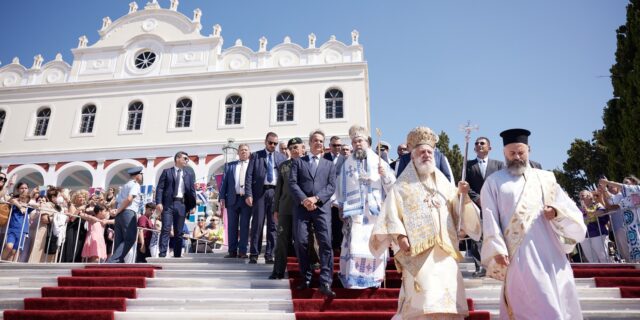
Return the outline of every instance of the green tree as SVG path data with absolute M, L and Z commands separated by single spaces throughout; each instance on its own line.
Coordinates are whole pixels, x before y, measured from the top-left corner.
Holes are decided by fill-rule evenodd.
M 609 157 L 608 168 L 607 172 L 610 179 L 620 181 L 625 175 L 632 174 L 638 175 L 640 171 L 640 149 L 638 145 L 640 141 L 640 131 L 638 127 L 640 121 L 640 0 L 631 0 L 627 7 L 627 23 L 616 30 L 617 38 L 616 63 L 610 68 L 614 99 L 609 100 L 603 112 L 604 127 L 600 137 Z
M 447 158 L 451 167 L 452 172 L 454 180 L 457 183 L 460 179 L 462 170 L 463 156 L 458 145 L 454 144 L 450 149 L 449 145 L 450 141 L 448 136 L 443 130 L 438 136 L 439 140 L 436 146 Z
M 616 62 L 610 69 L 613 88 L 613 98 L 609 100 L 603 110 L 603 128 L 594 132 L 591 141 L 576 139 L 567 152 L 568 158 L 563 164 L 563 170 L 554 170 L 559 183 L 573 196 L 582 189 L 593 186 L 601 175 L 605 175 L 610 180 L 621 181 L 624 176 L 631 174 L 640 175 L 640 115 L 640 0 L 631 0 L 627 6 L 627 22 L 616 30 L 617 44 L 617 49 L 615 54 Z
M 567 152 L 568 158 L 563 164 L 563 170 L 553 170 L 559 183 L 567 192 L 571 196 L 577 199 L 579 191 L 586 189 L 595 188 L 595 182 L 607 171 L 607 156 L 604 146 L 598 142 L 596 138 L 590 141 L 575 139 L 570 148 Z M 595 137 L 600 136 L 599 132 L 594 132 Z

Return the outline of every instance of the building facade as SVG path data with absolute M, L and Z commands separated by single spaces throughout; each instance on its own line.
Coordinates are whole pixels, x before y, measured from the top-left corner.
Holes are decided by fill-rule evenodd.
M 322 128 L 326 134 L 346 137 L 349 126 L 356 123 L 369 127 L 368 70 L 357 30 L 351 33 L 351 42 L 348 46 L 332 37 L 325 43 L 316 46 L 316 35 L 310 34 L 304 47 L 294 43 L 288 37 L 269 49 L 267 38 L 260 38 L 258 51 L 254 51 L 236 40 L 232 47 L 223 48 L 222 27 L 214 25 L 209 35 L 203 35 L 200 9 L 195 9 L 191 18 L 178 11 L 178 0 L 172 0 L 170 8 L 162 8 L 155 0 L 139 10 L 135 1 L 130 4 L 128 14 L 113 21 L 105 16 L 96 42 L 90 45 L 86 36 L 79 37 L 78 48 L 72 49 L 73 61 L 68 65 L 59 53 L 53 61 L 45 63 L 41 55 L 36 56 L 30 69 L 21 65 L 17 58 L 10 64 L 0 67 L 0 165 L 12 181 L 26 181 L 31 185 L 55 185 L 73 188 L 103 188 L 124 183 L 126 179 L 125 170 L 133 166 L 145 166 L 145 184 L 156 182 L 162 170 L 173 165 L 173 156 L 179 149 L 190 154 L 192 167 L 199 182 L 207 182 L 224 164 L 223 149 L 229 139 L 250 145 L 253 152 L 262 149 L 266 132 L 275 131 L 283 141 L 294 136 L 306 137 L 311 129 Z

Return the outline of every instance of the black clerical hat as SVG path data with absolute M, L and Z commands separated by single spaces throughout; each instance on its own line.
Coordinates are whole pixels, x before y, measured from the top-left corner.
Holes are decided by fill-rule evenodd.
M 511 143 L 521 143 L 528 144 L 528 137 L 531 133 L 529 130 L 516 128 L 517 129 L 509 129 L 504 131 L 499 134 L 503 139 L 503 145 L 505 146 Z

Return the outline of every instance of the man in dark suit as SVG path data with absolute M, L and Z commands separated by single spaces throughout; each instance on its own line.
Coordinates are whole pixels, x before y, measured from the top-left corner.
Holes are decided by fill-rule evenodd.
M 303 277 L 303 282 L 296 288 L 300 290 L 309 288 L 312 274 L 309 261 L 308 250 L 309 243 L 308 238 L 309 226 L 312 221 L 315 228 L 315 235 L 319 246 L 320 270 L 320 292 L 328 298 L 332 298 L 336 295 L 331 289 L 333 277 L 333 254 L 331 246 L 331 198 L 335 191 L 336 172 L 333 163 L 321 156 L 324 149 L 324 132 L 316 130 L 309 135 L 310 154 L 293 161 L 289 178 L 289 186 L 293 195 L 294 203 L 294 237 L 300 272 Z
M 296 137 L 289 140 L 287 144 L 291 158 L 283 162 L 278 169 L 278 180 L 275 195 L 275 208 L 274 217 L 278 227 L 277 244 L 275 250 L 275 262 L 274 267 L 269 279 L 283 279 L 286 268 L 289 248 L 293 242 L 293 214 L 294 200 L 289 185 L 289 178 L 293 159 L 299 159 L 305 152 L 305 146 L 301 138 Z
M 250 259 L 249 263 L 255 264 L 261 251 L 263 229 L 266 219 L 267 227 L 267 233 L 266 237 L 267 243 L 265 250 L 265 262 L 268 264 L 274 264 L 273 253 L 277 233 L 275 222 L 273 218 L 274 209 L 274 199 L 275 189 L 277 182 L 277 169 L 280 164 L 286 160 L 285 156 L 275 151 L 278 141 L 278 135 L 270 131 L 266 136 L 265 141 L 265 149 L 256 152 L 251 155 L 246 175 L 245 188 L 246 204 L 252 208 L 251 220 L 250 243 Z
M 174 235 L 181 235 L 184 226 L 186 214 L 196 207 L 196 194 L 194 186 L 195 178 L 192 174 L 193 170 L 185 170 L 189 159 L 187 152 L 179 151 L 174 155 L 174 167 L 163 170 L 160 177 L 156 190 L 155 198 L 157 211 L 162 212 L 162 228 L 160 238 L 160 248 L 159 257 L 166 257 L 170 230 L 173 225 Z M 174 257 L 181 257 L 182 251 L 183 241 L 175 241 L 174 248 Z
M 332 246 L 333 250 L 339 250 L 341 247 L 343 237 L 342 232 L 342 228 L 343 224 L 339 217 L 339 209 L 337 203 L 335 203 L 335 194 L 332 199 L 331 212 L 332 218 L 331 220 L 332 224 L 331 228 L 332 232 Z M 344 158 L 341 154 L 342 145 L 341 138 L 337 136 L 332 136 L 330 139 L 330 151 L 325 153 L 323 157 L 331 162 L 337 166 Z
M 226 225 L 228 237 L 228 254 L 223 258 L 248 258 L 247 253 L 249 232 L 251 213 L 251 208 L 245 203 L 245 187 L 246 173 L 248 169 L 250 152 L 248 144 L 240 144 L 238 150 L 239 160 L 227 163 L 225 167 L 219 198 L 220 206 L 222 210 L 226 207 L 227 211 L 227 218 Z M 240 238 L 238 241 L 238 227 L 240 230 Z
M 476 159 L 467 161 L 466 172 L 466 181 L 470 184 L 469 196 L 480 209 L 480 192 L 486 178 L 493 173 L 504 168 L 504 162 L 489 158 L 488 155 L 491 149 L 490 140 L 485 137 L 478 137 L 475 142 L 474 149 L 477 155 Z M 480 264 L 480 252 L 481 241 L 474 241 L 470 239 L 466 241 L 467 247 L 473 257 L 476 269 L 476 272 L 472 275 L 475 277 L 481 277 L 485 276 L 486 272 Z
M 390 163 L 390 167 L 395 170 L 396 168 L 396 166 L 399 162 L 401 157 L 404 155 L 409 153 L 407 145 L 403 143 L 398 145 L 397 150 L 398 158 Z

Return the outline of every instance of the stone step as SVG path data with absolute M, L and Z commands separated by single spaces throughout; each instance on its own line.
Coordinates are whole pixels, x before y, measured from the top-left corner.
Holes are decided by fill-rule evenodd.
M 169 312 L 165 311 L 159 312 L 151 312 L 147 311 L 137 312 L 133 312 L 129 311 L 125 312 L 115 312 L 115 320 L 174 320 L 178 319 L 201 320 L 217 320 L 221 319 L 230 320 L 253 320 L 257 319 L 264 320 L 295 320 L 295 314 L 291 313 L 281 313 L 265 312 L 261 313 L 255 312 L 218 312 L 215 310 L 210 311 L 190 312 L 188 315 L 181 311 L 175 312 Z
M 640 312 L 640 298 L 627 299 L 613 298 L 580 298 L 580 304 L 583 311 L 598 311 L 615 310 L 631 312 Z M 476 310 L 486 310 L 492 313 L 499 313 L 500 305 L 500 298 L 485 298 L 483 299 L 474 299 L 474 306 Z
M 137 312 L 150 311 L 180 311 L 187 313 L 208 311 L 237 312 L 257 312 L 264 313 L 268 312 L 283 313 L 289 313 L 293 312 L 293 306 L 291 301 L 283 300 L 257 299 L 237 299 L 233 300 L 220 298 L 216 299 L 196 297 L 195 295 L 190 295 L 193 297 L 185 298 L 163 298 L 135 299 L 127 300 L 127 311 Z
M 620 290 L 617 288 L 599 288 L 581 287 L 577 287 L 579 299 L 588 298 L 620 298 Z M 467 298 L 478 299 L 495 298 L 499 298 L 501 293 L 501 288 L 495 287 L 480 287 L 476 288 L 469 288 L 465 290 Z
M 285 300 L 291 300 L 291 293 L 290 289 L 265 289 L 261 290 L 249 289 L 226 289 L 202 288 L 188 288 L 145 288 L 137 290 L 138 299 L 176 297 L 174 296 L 182 297 L 193 296 L 201 298 L 210 298 L 223 297 L 226 299 L 243 299 L 247 300 L 258 299 Z
M 240 271 L 229 277 L 227 271 L 217 272 L 218 271 L 203 272 L 198 276 L 182 274 L 174 271 L 168 272 L 178 276 L 151 278 L 147 279 L 147 286 L 159 288 L 164 287 L 200 287 L 223 288 L 247 288 L 276 289 L 289 288 L 289 279 L 273 280 L 267 280 L 268 272 L 260 273 L 247 272 L 245 278 Z M 57 286 L 57 277 L 53 276 L 45 277 L 25 276 L 23 277 L 0 277 L 0 288 L 40 288 L 46 286 Z M 490 278 L 474 279 L 467 279 L 463 279 L 465 288 L 501 288 L 502 282 Z M 595 288 L 595 282 L 593 278 L 579 278 L 575 280 L 577 287 Z
M 632 319 L 640 319 L 640 312 L 636 311 L 620 310 L 582 310 L 583 320 L 593 320 Z M 500 320 L 499 310 L 484 310 L 490 312 L 492 320 Z

